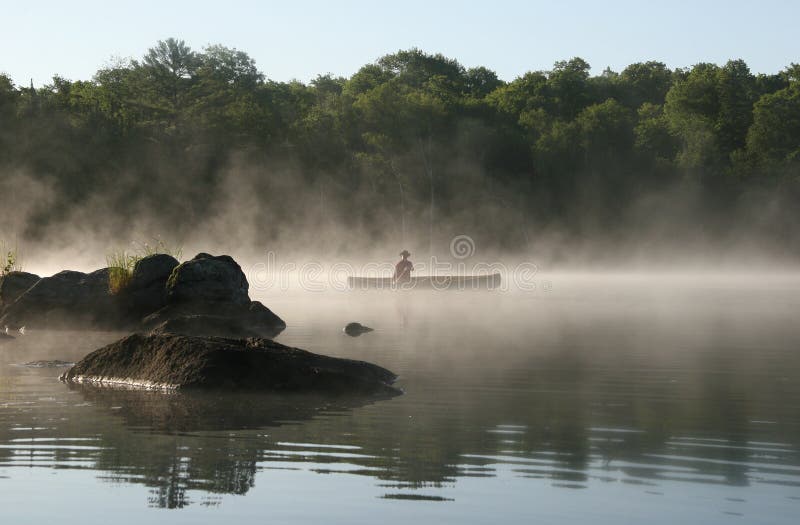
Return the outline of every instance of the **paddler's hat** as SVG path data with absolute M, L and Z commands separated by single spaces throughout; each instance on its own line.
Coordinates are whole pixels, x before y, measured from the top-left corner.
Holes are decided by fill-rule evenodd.
M 403 250 L 400 254 L 400 256 L 409 256 L 412 254 L 406 250 Z

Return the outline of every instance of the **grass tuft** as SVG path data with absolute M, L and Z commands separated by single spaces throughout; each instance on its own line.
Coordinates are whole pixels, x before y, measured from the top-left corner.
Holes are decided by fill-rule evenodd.
M 146 242 L 142 243 L 134 242 L 133 244 L 136 248 L 136 252 L 140 257 L 140 258 L 152 255 L 161 254 L 169 255 L 180 261 L 182 254 L 182 247 L 176 244 L 172 245 L 157 237 L 154 238 L 152 243 Z
M 135 254 L 132 254 L 123 250 L 118 250 L 108 254 L 106 257 L 107 265 L 109 269 L 109 292 L 116 295 L 125 289 L 130 283 L 135 265 L 141 257 Z
M 109 269 L 109 293 L 116 295 L 126 289 L 132 279 L 133 271 L 138 261 L 145 257 L 158 254 L 164 254 L 169 255 L 180 261 L 182 254 L 182 247 L 178 245 L 171 245 L 159 238 L 154 238 L 152 242 L 133 242 L 134 250 L 128 251 L 123 249 L 110 252 L 106 257 L 107 265 Z
M 12 246 L 5 243 L 5 241 L 0 241 L 0 256 L 2 256 L 2 261 L 0 261 L 0 277 L 4 276 L 15 271 L 21 271 L 23 270 L 21 255 L 16 244 Z

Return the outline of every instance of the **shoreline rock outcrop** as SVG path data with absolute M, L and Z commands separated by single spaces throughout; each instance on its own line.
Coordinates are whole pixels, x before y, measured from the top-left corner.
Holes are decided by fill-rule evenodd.
M 205 302 L 245 305 L 250 304 L 249 285 L 241 267 L 228 255 L 214 256 L 204 253 L 200 253 L 190 260 L 180 264 L 170 274 L 166 284 L 166 292 L 170 303 Z
M 390 371 L 367 362 L 325 356 L 282 345 L 270 340 L 286 327 L 284 321 L 261 303 L 250 299 L 248 282 L 240 266 L 229 256 L 216 256 L 202 253 L 182 264 L 169 255 L 153 255 L 138 260 L 128 282 L 116 294 L 110 291 L 111 271 L 107 268 L 90 273 L 63 271 L 46 278 L 19 274 L 3 284 L 0 326 L 7 324 L 13 327 L 130 330 L 138 331 L 87 355 L 63 374 L 61 380 L 68 383 L 155 389 L 171 389 L 278 392 L 335 395 L 361 395 L 391 397 L 402 392 L 392 386 L 397 376 Z M 63 362 L 32 362 L 25 366 L 65 366 Z M 360 325 L 362 331 L 371 330 Z
M 9 304 L 4 295 L 3 300 L 4 307 L 0 325 L 18 328 L 25 326 L 32 328 L 64 328 L 76 326 L 95 328 L 112 324 L 120 317 L 118 306 L 108 290 L 109 270 L 105 268 L 88 273 L 66 270 L 49 277 L 40 278 L 29 288 L 19 295 Z
M 188 335 L 210 335 L 231 336 L 231 331 L 240 327 L 244 330 L 237 337 L 245 337 L 252 335 L 269 338 L 277 336 L 286 327 L 285 322 L 268 308 L 258 301 L 253 301 L 248 304 L 237 304 L 213 302 L 194 302 L 172 303 L 142 319 L 141 324 L 141 330 L 151 330 L 164 323 L 175 319 L 172 330 Z M 220 318 L 230 320 L 230 327 L 226 330 L 219 331 L 221 323 Z M 203 319 L 210 320 L 210 325 L 206 327 L 201 326 Z
M 14 271 L 0 277 L 0 309 L 7 305 L 12 303 L 21 295 L 41 279 L 39 276 L 31 273 L 19 271 Z
M 125 288 L 113 295 L 109 290 L 109 268 L 87 273 L 66 270 L 45 278 L 17 271 L 5 277 L 0 285 L 0 326 L 48 329 L 76 328 L 118 330 L 148 330 L 173 319 L 171 330 L 189 334 L 209 335 L 274 337 L 287 327 L 285 322 L 260 302 L 251 300 L 248 294 L 249 285 L 242 269 L 229 255 L 216 256 L 202 253 L 181 264 L 174 258 L 164 254 L 151 255 L 138 261 Z M 206 327 L 196 316 L 215 316 Z
M 263 337 L 260 333 L 254 330 L 246 323 L 238 319 L 217 315 L 183 315 L 168 318 L 153 328 L 150 333 L 157 334 L 165 334 L 169 333 L 200 336 L 205 337 L 241 338 Z
M 325 356 L 282 345 L 271 340 L 260 338 L 236 339 L 189 336 L 170 333 L 135 333 L 89 354 L 61 376 L 61 380 L 67 382 L 158 389 L 223 389 L 229 391 L 315 392 L 329 394 L 362 394 L 399 395 L 401 391 L 391 386 L 397 376 L 385 368 L 366 362 Z
M 139 319 L 165 306 L 167 301 L 166 284 L 173 271 L 179 264 L 178 260 L 168 254 L 155 254 L 143 258 L 137 261 L 132 272 L 130 282 L 120 294 L 120 300 L 125 303 L 128 315 L 132 318 Z

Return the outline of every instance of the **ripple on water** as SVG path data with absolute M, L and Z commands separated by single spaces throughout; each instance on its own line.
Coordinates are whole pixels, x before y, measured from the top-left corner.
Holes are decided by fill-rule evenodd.
M 722 523 L 733 512 L 748 516 L 768 516 L 776 523 L 794 523 L 800 472 L 800 365 L 795 349 L 800 331 L 779 300 L 755 317 L 695 298 L 674 308 L 646 301 L 618 304 L 577 296 L 562 301 L 533 303 L 500 298 L 489 307 L 469 301 L 428 297 L 425 302 L 382 300 L 304 303 L 284 315 L 296 320 L 280 341 L 340 356 L 373 361 L 399 373 L 407 394 L 387 402 L 343 403 L 252 396 L 121 393 L 70 389 L 57 381 L 57 369 L 5 365 L 51 359 L 54 355 L 29 346 L 26 352 L 0 357 L 0 471 L 5 495 L 36 511 L 36 505 L 22 488 L 27 477 L 38 476 L 47 491 L 54 473 L 66 480 L 59 487 L 65 497 L 84 502 L 90 479 L 97 512 L 111 510 L 115 501 L 135 502 L 120 522 L 142 522 L 146 506 L 201 509 L 192 520 L 236 519 L 236 513 L 304 516 L 297 521 L 346 521 L 342 509 L 357 509 L 360 516 L 380 514 L 386 522 L 444 522 L 437 509 L 460 521 L 524 523 L 566 520 L 617 523 L 614 509 L 623 507 L 642 522 L 675 521 Z M 382 327 L 380 335 L 360 342 L 338 337 L 342 322 L 332 311 Z M 71 360 L 81 357 L 61 350 L 54 356 Z M 520 317 L 521 308 L 537 308 Z

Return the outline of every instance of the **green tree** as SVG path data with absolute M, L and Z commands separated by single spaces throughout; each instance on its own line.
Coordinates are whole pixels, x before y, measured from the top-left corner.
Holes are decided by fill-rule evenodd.
M 547 84 L 552 106 L 552 111 L 557 117 L 570 120 L 576 117 L 578 113 L 591 103 L 593 97 L 588 87 L 589 83 L 590 65 L 583 59 L 577 57 L 567 61 L 560 61 L 555 63 L 554 68 L 548 75 Z
M 675 135 L 671 133 L 669 125 L 663 111 L 663 106 L 645 102 L 637 111 L 637 122 L 634 129 L 636 151 L 642 159 L 646 159 L 647 163 L 664 168 L 670 168 L 680 145 Z
M 645 103 L 660 105 L 664 103 L 666 95 L 669 90 L 673 80 L 673 75 L 664 63 L 652 61 L 631 64 L 624 69 L 620 75 L 618 81 L 623 94 L 622 101 L 631 108 L 639 108 Z
M 795 81 L 791 86 L 775 93 L 762 96 L 755 105 L 753 113 L 753 123 L 748 132 L 747 139 L 747 148 L 750 154 L 762 161 L 773 163 L 784 161 L 795 163 L 800 162 L 800 81 Z
M 721 165 L 723 156 L 715 133 L 720 106 L 719 93 L 717 86 L 719 67 L 713 64 L 702 63 L 697 65 L 684 77 L 676 81 L 667 94 L 664 109 L 665 116 L 672 132 L 681 140 L 681 149 L 676 158 L 678 165 L 684 169 L 697 172 L 701 170 L 714 171 Z
M 465 88 L 467 93 L 471 96 L 480 99 L 484 98 L 504 84 L 497 76 L 495 72 L 484 67 L 469 68 L 465 73 Z
M 487 102 L 499 112 L 507 116 L 514 122 L 529 132 L 533 141 L 543 131 L 552 119 L 548 111 L 550 107 L 547 76 L 541 72 L 529 72 L 506 85 L 499 87 L 487 96 Z
M 723 153 L 728 155 L 744 147 L 747 133 L 753 118 L 753 105 L 755 101 L 755 78 L 744 61 L 739 60 L 729 62 L 717 72 L 717 82 L 719 109 L 715 128 L 717 141 Z
M 583 110 L 578 116 L 575 121 L 578 126 L 581 146 L 588 164 L 590 158 L 592 163 L 599 162 L 610 162 L 616 159 L 626 159 L 633 144 L 632 115 L 630 111 L 615 100 L 609 99 L 602 103 L 591 105 Z
M 434 78 L 439 78 L 439 85 L 446 85 L 454 93 L 463 94 L 466 90 L 467 85 L 465 68 L 457 61 L 446 57 L 440 54 L 428 54 L 418 49 L 414 48 L 406 51 L 401 51 L 381 57 L 377 63 L 384 71 L 396 78 L 401 83 L 417 89 L 422 88 Z
M 194 55 L 193 83 L 185 101 L 187 115 L 191 115 L 196 127 L 207 130 L 214 134 L 217 141 L 248 143 L 255 141 L 269 133 L 267 124 L 272 116 L 269 109 L 258 103 L 257 92 L 265 77 L 257 70 L 254 60 L 246 53 L 219 45 L 206 47 L 203 53 Z
M 149 89 L 149 102 L 152 109 L 162 111 L 170 127 L 174 126 L 180 117 L 200 62 L 197 55 L 184 41 L 171 38 L 164 41 L 159 41 L 155 47 L 149 49 L 143 60 L 143 67 L 149 77 L 149 81 L 146 85 Z
M 523 242 L 535 224 L 547 224 L 567 236 L 588 234 L 587 225 L 612 232 L 638 195 L 663 187 L 692 188 L 699 218 L 710 208 L 718 226 L 734 220 L 742 202 L 756 202 L 771 187 L 793 208 L 768 225 L 796 224 L 800 142 L 800 66 L 792 64 L 780 73 L 753 75 L 741 59 L 671 71 L 662 62 L 648 61 L 592 75 L 588 63 L 579 58 L 557 62 L 550 72 L 528 72 L 506 84 L 485 66 L 466 69 L 455 59 L 417 49 L 400 50 L 364 66 L 348 78 L 320 74 L 310 82 L 268 80 L 247 53 L 217 44 L 196 52 L 178 38 L 158 42 L 141 60 L 118 61 L 101 69 L 90 79 L 71 80 L 57 76 L 45 87 L 15 86 L 9 77 L 0 74 L 0 170 L 22 172 L 55 189 L 52 199 L 31 205 L 23 220 L 26 236 L 42 235 L 88 203 L 106 205 L 109 229 L 124 223 L 130 214 L 153 216 L 153 223 L 179 230 L 193 228 L 220 205 L 219 195 L 227 195 L 233 165 L 237 182 L 255 203 L 250 209 L 270 239 L 301 221 L 336 221 L 374 233 L 396 228 L 403 239 L 408 231 L 427 231 L 432 244 L 454 227 L 487 231 L 485 217 L 493 217 L 492 235 L 481 241 L 502 246 Z M 315 215 L 291 213 L 297 208 L 326 210 Z M 0 208 L 10 209 L 7 196 Z

